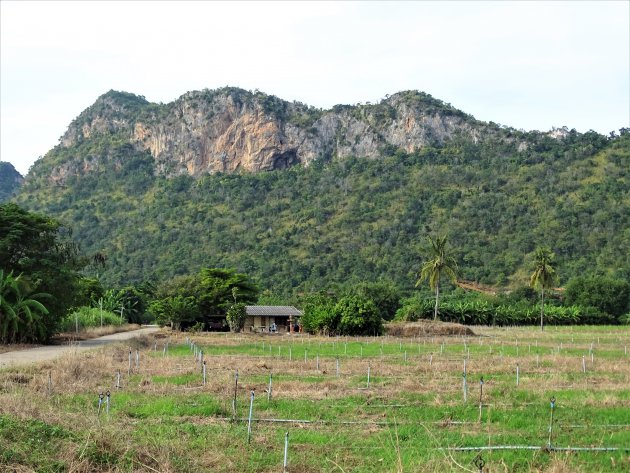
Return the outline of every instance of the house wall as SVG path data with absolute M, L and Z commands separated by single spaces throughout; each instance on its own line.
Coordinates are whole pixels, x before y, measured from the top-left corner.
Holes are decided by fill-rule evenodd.
M 261 327 L 264 327 L 264 331 L 268 332 L 271 326 L 275 321 L 278 332 L 289 332 L 289 326 L 288 317 L 266 316 L 248 316 L 245 321 L 244 330 L 250 332 L 261 332 Z

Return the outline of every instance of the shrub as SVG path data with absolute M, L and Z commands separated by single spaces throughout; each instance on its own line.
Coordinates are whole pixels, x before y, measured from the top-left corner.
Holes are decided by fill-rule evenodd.
M 240 332 L 243 328 L 246 318 L 246 308 L 245 304 L 241 303 L 235 303 L 228 308 L 226 316 L 227 321 L 231 332 Z
M 336 305 L 334 311 L 338 320 L 337 333 L 344 335 L 381 335 L 383 328 L 382 321 L 377 306 L 371 299 L 363 298 L 357 295 L 343 297 Z
M 627 313 L 630 308 L 630 284 L 628 281 L 602 277 L 578 277 L 570 280 L 566 287 L 565 294 L 565 305 L 579 305 L 585 307 L 593 307 L 612 316 L 615 318 Z
M 338 322 L 337 315 L 335 311 L 336 300 L 330 295 L 323 293 L 309 295 L 304 302 L 304 314 L 301 320 L 302 326 L 305 331 L 309 333 L 331 333 L 336 329 Z
M 84 306 L 79 308 L 62 319 L 60 326 L 60 330 L 64 332 L 76 331 L 76 324 L 78 318 L 78 324 L 80 329 L 95 327 L 100 327 L 101 323 L 101 309 Z M 118 326 L 123 324 L 120 317 L 121 316 L 109 311 L 103 310 L 102 313 L 103 326 L 110 325 Z
M 433 319 L 434 300 L 429 299 L 416 296 L 403 300 L 402 305 L 396 312 L 394 320 L 399 321 L 408 321 L 413 322 L 422 319 Z

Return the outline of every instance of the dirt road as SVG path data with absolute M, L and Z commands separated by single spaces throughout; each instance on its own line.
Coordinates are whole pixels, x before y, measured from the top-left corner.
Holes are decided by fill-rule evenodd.
M 29 364 L 43 361 L 47 361 L 55 359 L 72 350 L 83 351 L 97 348 L 105 345 L 156 332 L 160 330 L 158 327 L 146 327 L 134 331 L 118 333 L 88 340 L 81 341 L 72 345 L 54 345 L 4 353 L 0 354 L 0 369 L 12 366 Z

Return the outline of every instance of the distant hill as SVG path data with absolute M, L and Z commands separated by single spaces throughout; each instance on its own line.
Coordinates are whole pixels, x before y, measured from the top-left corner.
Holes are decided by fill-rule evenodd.
M 22 175 L 16 170 L 12 164 L 8 162 L 0 161 L 0 202 L 7 201 L 17 190 L 20 186 L 23 180 Z
M 422 256 L 421 248 L 428 234 L 448 233 L 464 279 L 486 285 L 525 285 L 530 272 L 529 257 L 537 245 L 548 244 L 558 255 L 557 269 L 562 281 L 579 274 L 598 273 L 630 278 L 630 192 L 629 188 L 630 132 L 605 137 L 594 132 L 581 133 L 565 128 L 542 132 L 527 132 L 481 121 L 423 92 L 409 91 L 391 95 L 377 104 L 339 105 L 325 111 L 261 93 L 226 88 L 187 93 L 170 104 L 153 104 L 134 94 L 109 91 L 71 123 L 60 143 L 33 166 L 15 201 L 32 210 L 44 211 L 70 225 L 85 253 L 103 252 L 109 261 L 101 277 L 110 285 L 159 279 L 196 271 L 201 266 L 231 266 L 257 277 L 262 287 L 284 294 L 365 280 L 390 279 L 403 289 L 412 289 Z

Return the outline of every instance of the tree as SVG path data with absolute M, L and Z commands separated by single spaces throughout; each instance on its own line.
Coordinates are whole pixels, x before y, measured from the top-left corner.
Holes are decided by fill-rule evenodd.
M 616 318 L 622 316 L 630 311 L 630 282 L 620 279 L 615 279 L 607 277 L 586 276 L 582 277 L 572 278 L 566 286 L 564 296 L 564 304 L 568 306 L 573 305 L 578 305 L 584 307 L 593 307 Z
M 340 335 L 381 335 L 383 326 L 382 319 L 376 305 L 372 300 L 356 295 L 351 295 L 341 298 L 335 307 L 335 313 L 337 314 L 338 324 L 337 330 Z
M 41 319 L 44 329 L 38 341 L 45 341 L 54 333 L 60 320 L 75 303 L 78 284 L 78 270 L 84 266 L 84 261 L 79 255 L 77 245 L 71 240 L 71 232 L 56 221 L 46 216 L 29 212 L 14 204 L 0 204 L 0 267 L 6 271 L 11 271 L 30 283 L 29 289 L 52 296 L 46 302 L 47 314 L 37 313 L 38 316 L 47 315 Z
M 48 315 L 48 310 L 39 299 L 43 299 L 50 296 L 44 293 L 32 294 L 28 283 L 21 275 L 14 277 L 12 272 L 6 274 L 0 269 L 0 343 L 31 342 L 44 339 L 46 335 L 45 324 L 42 316 Z
M 246 317 L 246 308 L 245 304 L 241 303 L 235 303 L 229 307 L 227 311 L 226 318 L 228 324 L 231 332 L 240 332 L 243 328 L 245 323 Z
M 391 281 L 380 281 L 376 282 L 368 282 L 359 284 L 351 291 L 365 299 L 372 300 L 376 306 L 381 317 L 385 320 L 392 320 L 400 306 L 400 292 Z
M 172 324 L 172 327 L 178 330 L 184 325 L 188 326 L 193 325 L 199 315 L 197 302 L 192 296 L 186 297 L 180 295 L 175 296 L 168 296 L 161 299 L 157 299 L 151 302 L 149 306 L 149 310 L 155 317 L 158 324 L 162 326 Z
M 322 332 L 328 334 L 336 330 L 339 321 L 334 309 L 338 300 L 332 295 L 324 291 L 306 296 L 303 301 L 304 314 L 301 319 L 301 323 L 304 330 L 309 333 L 313 333 Z
M 531 287 L 540 289 L 541 307 L 541 315 L 540 320 L 541 332 L 544 328 L 544 294 L 546 289 L 553 287 L 555 280 L 555 270 L 552 265 L 553 263 L 554 255 L 548 247 L 539 247 L 535 249 L 534 258 L 535 269 L 530 278 L 530 283 Z
M 200 304 L 200 309 L 204 315 L 210 315 L 225 314 L 227 310 L 237 300 L 245 304 L 250 303 L 255 303 L 258 297 L 258 288 L 249 278 L 246 274 L 238 273 L 233 269 L 213 268 L 203 268 L 198 276 L 197 285 L 195 289 L 196 296 Z
M 428 280 L 430 287 L 435 293 L 434 320 L 437 320 L 439 303 L 440 279 L 443 273 L 453 281 L 457 279 L 457 265 L 453 257 L 446 253 L 447 235 L 443 236 L 439 236 L 434 239 L 429 236 L 433 257 L 422 265 L 416 287 L 418 287 L 424 280 Z

